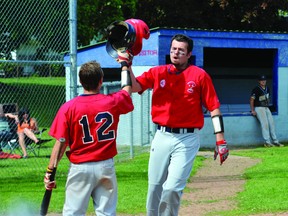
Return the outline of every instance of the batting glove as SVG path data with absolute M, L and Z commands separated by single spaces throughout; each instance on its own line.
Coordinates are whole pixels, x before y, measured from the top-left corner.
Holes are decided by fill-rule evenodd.
M 44 184 L 46 189 L 49 190 L 53 190 L 51 189 L 56 188 L 56 181 L 52 180 L 51 182 L 51 177 L 53 170 L 49 169 L 48 167 L 44 177 Z
M 128 50 L 124 52 L 117 51 L 119 52 L 117 52 L 118 56 L 117 63 L 118 61 L 121 65 L 121 68 L 125 66 L 129 67 L 132 65 L 133 57 L 133 56 Z
M 220 164 L 221 166 L 223 162 L 227 159 L 229 154 L 229 150 L 227 146 L 227 144 L 225 140 L 220 140 L 222 141 L 218 141 L 217 140 L 215 149 L 214 154 L 214 160 L 216 160 L 219 153 L 220 160 Z

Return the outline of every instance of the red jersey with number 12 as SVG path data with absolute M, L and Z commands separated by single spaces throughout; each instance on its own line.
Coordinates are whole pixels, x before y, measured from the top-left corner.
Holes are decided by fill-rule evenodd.
M 117 153 L 116 145 L 117 129 L 120 115 L 125 114 L 133 110 L 134 108 L 130 95 L 125 90 L 121 90 L 118 92 L 107 95 L 102 94 L 84 95 L 78 96 L 62 105 L 57 114 L 52 124 L 49 134 L 56 139 L 62 138 L 66 138 L 66 144 L 70 146 L 70 150 L 66 152 L 67 156 L 72 163 L 80 163 L 104 160 L 114 157 Z

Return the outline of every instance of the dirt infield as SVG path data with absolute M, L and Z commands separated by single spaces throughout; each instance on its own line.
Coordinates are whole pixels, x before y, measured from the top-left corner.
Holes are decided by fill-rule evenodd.
M 246 169 L 257 164 L 260 160 L 237 156 L 230 155 L 227 161 L 221 166 L 219 164 L 219 160 L 214 162 L 212 152 L 200 152 L 198 153 L 208 158 L 204 162 L 204 166 L 191 178 L 191 182 L 187 186 L 190 192 L 184 194 L 182 204 L 180 209 L 179 216 L 204 216 L 211 212 L 215 211 L 232 210 L 236 208 L 238 202 L 234 198 L 237 194 L 239 192 L 243 190 L 245 181 L 242 175 Z M 269 214 L 257 214 L 257 216 L 288 216 L 288 211 L 287 213 Z M 212 214 L 216 216 L 218 214 Z
M 244 157 L 232 156 L 230 155 L 227 161 L 221 166 L 219 164 L 219 159 L 214 162 L 212 152 L 201 152 L 198 153 L 208 158 L 204 162 L 204 166 L 191 178 L 191 182 L 186 187 L 192 192 L 184 193 L 183 198 L 182 205 L 180 209 L 179 215 L 183 216 L 190 215 L 201 216 L 212 211 L 230 210 L 236 208 L 236 204 L 233 198 L 238 192 L 242 191 L 245 181 L 242 176 L 245 169 L 258 163 L 259 160 Z

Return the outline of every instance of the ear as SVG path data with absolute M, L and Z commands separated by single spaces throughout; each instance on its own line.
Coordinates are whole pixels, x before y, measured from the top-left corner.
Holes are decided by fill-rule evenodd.
M 103 83 L 103 76 L 99 82 L 98 87 L 100 89 Z

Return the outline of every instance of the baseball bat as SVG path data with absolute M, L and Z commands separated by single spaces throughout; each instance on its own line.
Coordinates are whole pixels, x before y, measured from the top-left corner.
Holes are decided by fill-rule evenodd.
M 42 200 L 40 212 L 40 216 L 46 216 L 47 214 L 50 202 L 52 193 L 52 190 L 48 190 L 46 189 Z M 59 141 L 60 141 L 60 145 L 56 152 L 56 160 L 55 158 L 53 170 L 50 177 L 50 181 L 54 181 L 56 173 L 58 163 L 58 159 L 60 155 L 63 143 L 65 143 L 65 139 L 64 138 L 60 138 Z

